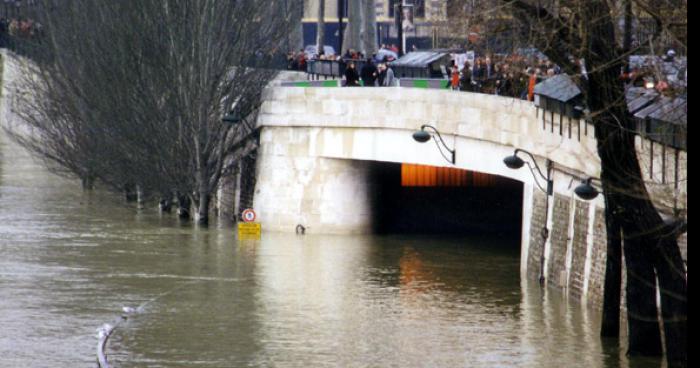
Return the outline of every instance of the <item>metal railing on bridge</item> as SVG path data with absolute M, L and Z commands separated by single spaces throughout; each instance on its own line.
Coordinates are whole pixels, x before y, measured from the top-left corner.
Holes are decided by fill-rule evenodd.
M 346 68 L 350 63 L 354 63 L 358 72 L 368 63 L 364 60 L 348 59 L 342 59 L 340 60 L 308 60 L 306 66 L 306 71 L 309 80 L 331 79 L 342 78 L 345 74 Z
M 396 87 L 422 88 L 427 89 L 449 89 L 449 80 L 443 79 L 426 79 L 402 78 L 397 80 Z M 331 80 L 318 80 L 296 81 L 282 82 L 280 86 L 287 87 L 344 87 L 342 79 L 333 79 Z M 362 86 L 362 81 L 359 82 Z
M 332 78 L 341 78 L 344 74 L 348 63 L 344 60 L 309 60 L 307 63 L 306 71 L 310 80 L 319 80 L 321 76 L 325 79 Z
M 443 52 L 435 51 L 437 52 L 412 52 L 401 58 L 387 63 L 394 71 L 396 77 L 401 78 L 428 79 L 438 79 L 442 78 L 447 79 L 448 75 L 446 67 L 449 64 L 450 54 Z M 354 62 L 359 73 L 366 64 L 366 60 L 346 59 L 338 60 L 308 60 L 306 66 L 307 75 L 309 80 L 318 80 L 322 77 L 326 79 L 342 78 L 349 63 Z

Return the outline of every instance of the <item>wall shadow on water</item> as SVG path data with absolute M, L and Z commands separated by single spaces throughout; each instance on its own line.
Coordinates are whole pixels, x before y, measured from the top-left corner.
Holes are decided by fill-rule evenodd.
M 402 186 L 402 164 L 374 162 L 371 173 L 371 184 L 374 195 L 372 202 L 374 230 L 375 234 L 409 234 L 482 236 L 504 238 L 510 244 L 520 246 L 522 215 L 523 189 L 522 183 L 502 177 L 491 177 L 487 186 L 470 184 L 459 186 Z

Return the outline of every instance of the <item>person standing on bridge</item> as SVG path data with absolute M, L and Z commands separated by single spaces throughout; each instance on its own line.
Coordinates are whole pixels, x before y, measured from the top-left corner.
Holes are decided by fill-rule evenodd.
M 457 64 L 453 64 L 451 71 L 451 77 L 450 81 L 451 89 L 454 91 L 459 91 L 460 83 L 460 73 Z
M 377 85 L 380 87 L 384 86 L 384 82 L 386 77 L 386 64 L 382 62 L 377 65 L 378 71 L 377 81 Z
M 481 93 L 483 85 L 486 80 L 486 69 L 481 58 L 477 58 L 474 66 L 472 70 L 472 81 L 473 91 L 476 92 Z
M 395 86 L 395 76 L 393 71 L 389 65 L 385 63 L 383 68 L 385 75 L 382 86 L 391 87 Z
M 378 72 L 377 68 L 374 64 L 372 58 L 366 58 L 366 64 L 362 67 L 361 74 L 361 78 L 365 87 L 374 87 L 376 80 L 378 76 Z
M 471 92 L 472 90 L 472 70 L 470 62 L 468 60 L 464 62 L 463 68 L 461 72 L 460 85 L 461 83 L 461 91 L 467 91 Z
M 533 68 L 530 68 L 529 72 L 529 76 L 527 94 L 527 100 L 530 101 L 534 101 L 534 93 L 535 87 L 538 82 L 538 76 L 541 70 Z
M 355 63 L 351 61 L 345 71 L 345 79 L 346 81 L 345 86 L 348 87 L 355 87 L 359 86 L 358 79 L 359 81 L 359 76 L 356 69 L 355 64 Z

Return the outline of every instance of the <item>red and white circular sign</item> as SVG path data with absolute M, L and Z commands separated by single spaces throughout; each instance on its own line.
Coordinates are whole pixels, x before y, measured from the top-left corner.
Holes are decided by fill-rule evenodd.
M 241 216 L 244 222 L 253 222 L 256 220 L 257 216 L 254 210 L 249 208 L 243 211 Z

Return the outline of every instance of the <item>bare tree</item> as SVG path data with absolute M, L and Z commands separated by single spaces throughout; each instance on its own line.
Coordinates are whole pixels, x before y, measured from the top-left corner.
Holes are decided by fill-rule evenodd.
M 565 71 L 576 78 L 584 91 L 584 98 L 589 112 L 588 119 L 594 124 L 602 168 L 601 177 L 605 196 L 609 262 L 606 285 L 604 334 L 616 335 L 615 326 L 619 321 L 619 288 L 619 266 L 623 246 L 627 272 L 627 298 L 629 341 L 629 353 L 635 355 L 660 355 L 662 351 L 656 304 L 657 279 L 661 296 L 661 311 L 667 359 L 670 366 L 687 366 L 687 283 L 684 266 L 677 242 L 678 228 L 666 224 L 651 200 L 641 173 L 635 145 L 636 123 L 627 110 L 624 85 L 619 76 L 630 55 L 664 38 L 685 49 L 684 16 L 687 12 L 687 1 L 669 0 L 632 0 L 628 3 L 610 0 L 539 1 L 521 0 L 501 0 L 499 6 L 486 11 L 490 14 L 499 11 L 504 22 L 516 21 L 523 23 L 527 38 L 512 40 L 515 44 L 524 40 L 542 51 Z M 637 32 L 647 26 L 652 30 L 643 39 L 637 38 L 635 47 L 626 32 L 632 32 L 635 20 Z M 460 3 L 474 10 L 476 1 L 465 0 Z M 622 31 L 618 26 L 625 17 L 627 25 Z M 581 62 L 585 62 L 586 74 L 582 73 Z M 476 23 L 470 22 L 467 30 L 472 30 Z
M 15 138 L 61 171 L 75 175 L 87 182 L 99 180 L 117 191 L 128 185 L 137 185 L 150 193 L 180 193 L 182 200 L 196 203 L 198 221 L 206 223 L 212 193 L 218 185 L 226 156 L 245 155 L 251 144 L 242 139 L 249 136 L 251 129 L 243 124 L 223 124 L 221 118 L 234 108 L 243 113 L 251 113 L 260 101 L 262 91 L 276 73 L 266 68 L 281 49 L 291 26 L 286 15 L 294 12 L 287 7 L 302 6 L 275 0 L 270 6 L 260 6 L 256 1 L 168 0 L 97 2 L 86 0 L 70 0 L 45 9 L 43 13 L 49 39 L 41 57 L 34 63 L 27 63 L 15 106 L 22 118 L 22 126 L 13 128 Z

